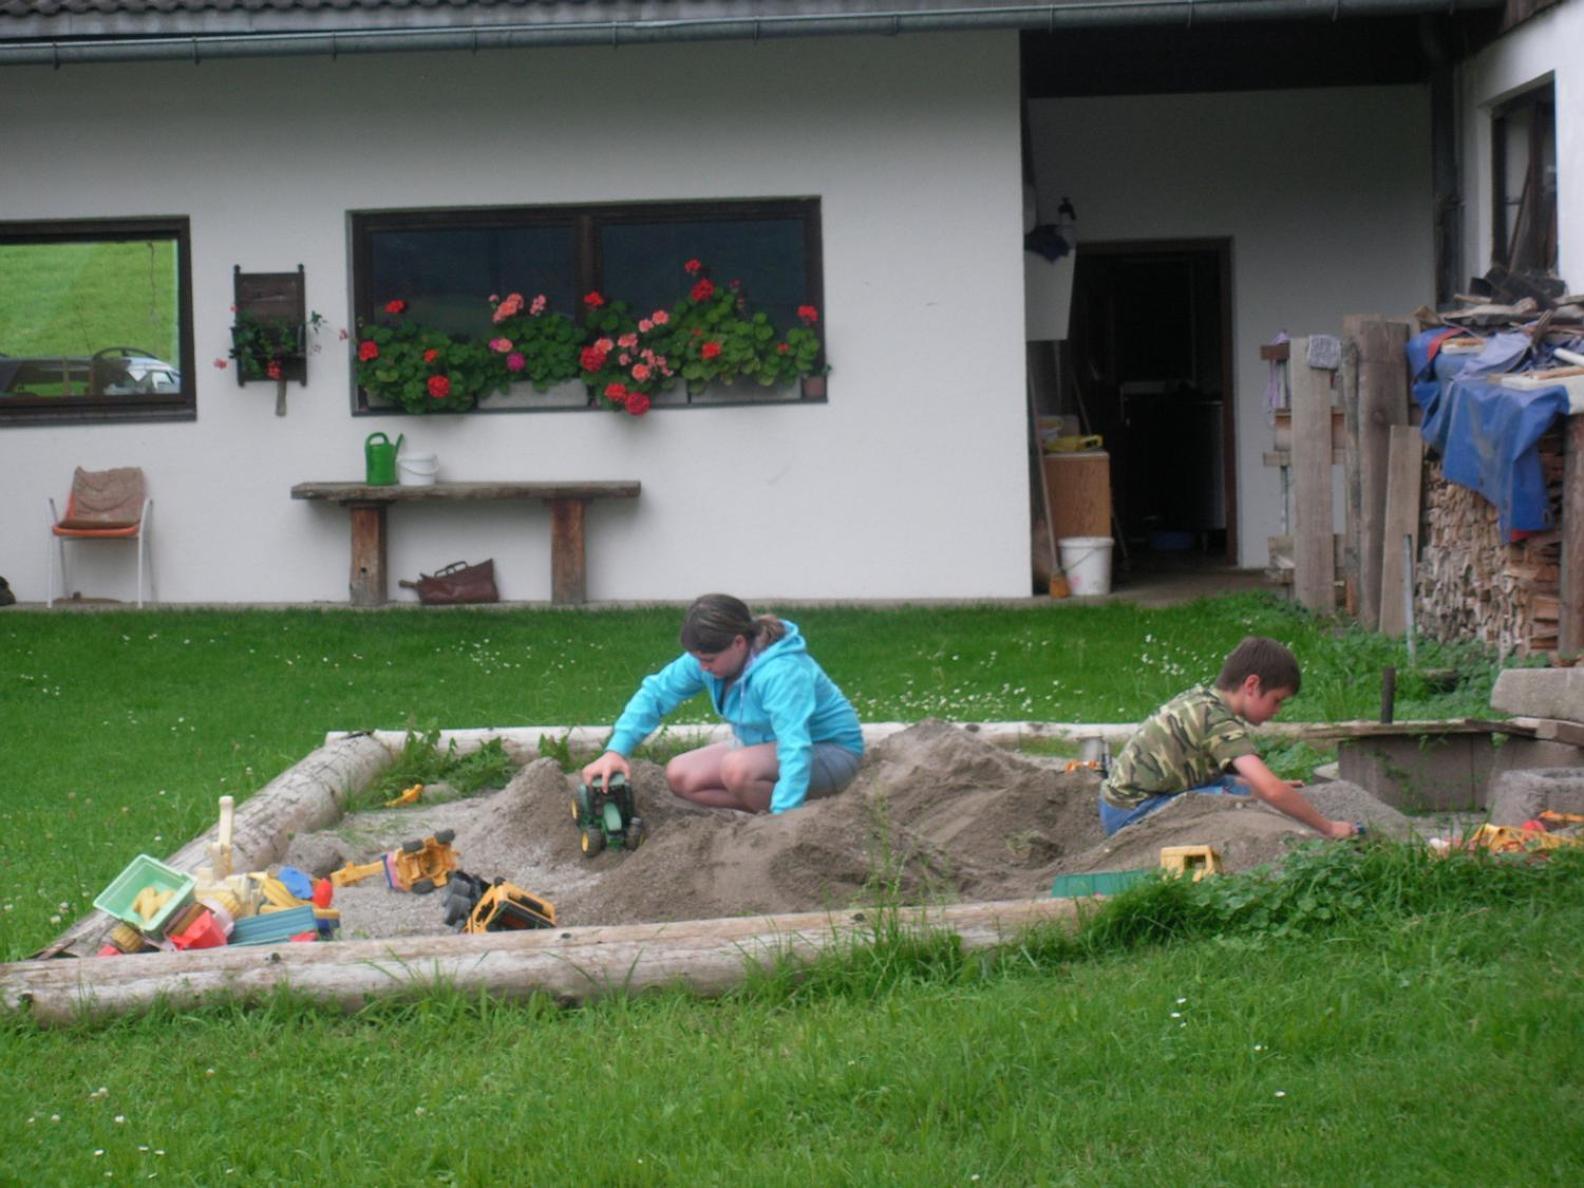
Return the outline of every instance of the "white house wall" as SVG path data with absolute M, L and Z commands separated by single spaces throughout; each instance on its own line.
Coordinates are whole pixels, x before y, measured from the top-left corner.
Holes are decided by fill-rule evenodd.
M 590 507 L 587 587 L 594 600 L 679 599 L 720 587 L 751 597 L 962 597 L 1024 595 L 1029 589 L 1016 35 L 1005 34 L 704 45 L 0 70 L 0 219 L 175 215 L 191 217 L 198 418 L 189 423 L 0 427 L 0 568 L 24 600 L 44 597 L 48 495 L 64 498 L 73 466 L 143 465 L 155 500 L 153 547 L 159 598 L 170 602 L 346 600 L 350 530 L 344 509 L 289 499 L 294 482 L 361 478 L 364 436 L 378 429 L 439 455 L 443 478 L 532 480 L 641 479 L 640 500 Z M 354 418 L 349 412 L 349 362 L 336 332 L 351 319 L 347 211 L 360 209 L 810 195 L 822 198 L 826 348 L 833 365 L 827 404 L 653 412 L 642 419 L 599 413 Z M 535 504 L 392 508 L 389 562 L 392 578 L 493 555 L 503 598 L 549 598 L 548 514 Z M 233 271 L 287 271 L 305 264 L 308 305 L 331 319 L 305 388 L 289 387 L 289 416 L 275 417 L 272 384 L 237 385 L 210 361 L 227 353 Z M 74 585 L 86 594 L 131 598 L 131 557 L 75 545 Z
M 1554 7 L 1524 23 L 1463 64 L 1459 70 L 1461 169 L 1465 217 L 1463 224 L 1465 260 L 1469 274 L 1483 274 L 1492 259 L 1492 207 L 1491 110 L 1509 97 L 1552 79 L 1554 86 L 1558 173 L 1558 271 L 1576 293 L 1584 283 L 1584 4 L 1573 2 Z
M 1434 298 L 1428 93 L 1417 86 L 1047 100 L 1031 105 L 1031 124 L 1042 210 L 1053 210 L 1061 195 L 1070 196 L 1077 211 L 1079 242 L 1227 238 L 1232 240 L 1232 341 L 1237 445 L 1239 563 L 1262 566 L 1268 558 L 1267 537 L 1281 531 L 1279 473 L 1261 462 L 1273 442 L 1264 397 L 1268 366 L 1258 358 L 1258 346 L 1285 330 L 1289 335 L 1336 334 L 1349 313 L 1406 314 Z

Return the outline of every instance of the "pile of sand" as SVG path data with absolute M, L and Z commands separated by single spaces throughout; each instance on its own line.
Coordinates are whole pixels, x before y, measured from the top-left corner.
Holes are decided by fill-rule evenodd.
M 501 791 L 447 804 L 349 815 L 333 830 L 296 837 L 283 861 L 319 877 L 348 862 L 367 861 L 407 840 L 451 828 L 461 869 L 480 877 L 506 879 L 555 903 L 559 924 L 580 925 L 645 922 L 842 908 L 896 889 L 907 902 L 985 901 L 1046 895 L 1056 874 L 1155 866 L 1162 845 L 1213 844 L 1231 871 L 1278 860 L 1290 845 L 1315 835 L 1278 813 L 1241 798 L 1190 795 L 1106 840 L 1097 815 L 1098 776 L 999 748 L 949 724 L 929 719 L 871 749 L 854 784 L 842 794 L 776 817 L 700 809 L 669 794 L 660 767 L 635 762 L 633 785 L 649 838 L 635 851 L 582 856 L 570 806 L 576 783 L 547 758 L 532 762 Z M 444 933 L 442 894 L 422 896 L 391 891 L 379 877 L 337 891 L 345 938 Z M 1330 783 L 1310 789 L 1311 799 L 1330 816 L 1364 820 L 1377 832 L 1406 837 L 1411 822 L 1354 784 Z

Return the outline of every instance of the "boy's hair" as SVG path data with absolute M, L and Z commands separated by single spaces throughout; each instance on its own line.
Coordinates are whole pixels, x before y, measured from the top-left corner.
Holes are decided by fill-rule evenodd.
M 1262 691 L 1286 689 L 1295 695 L 1300 691 L 1301 675 L 1297 659 L 1287 647 L 1272 638 L 1258 636 L 1247 636 L 1227 656 L 1216 683 L 1218 688 L 1228 691 L 1236 689 L 1251 675 L 1258 677 Z

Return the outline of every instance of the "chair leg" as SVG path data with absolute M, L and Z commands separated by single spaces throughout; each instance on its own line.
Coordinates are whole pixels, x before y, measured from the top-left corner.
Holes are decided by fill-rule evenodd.
M 47 609 L 53 609 L 56 571 L 56 551 L 59 539 L 52 534 L 47 545 L 46 562 L 47 584 Z

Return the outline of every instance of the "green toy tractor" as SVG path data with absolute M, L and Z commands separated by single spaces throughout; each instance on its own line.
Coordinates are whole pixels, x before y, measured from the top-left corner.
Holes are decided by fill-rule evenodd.
M 644 825 L 641 817 L 636 816 L 632 791 L 624 775 L 618 772 L 611 775 L 608 781 L 595 780 L 592 785 L 580 783 L 572 803 L 572 815 L 579 829 L 580 847 L 585 857 L 593 857 L 606 848 L 634 850 L 639 846 L 644 838 Z

